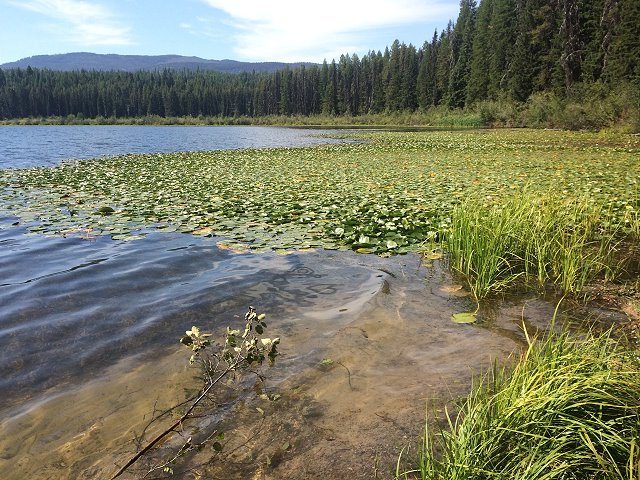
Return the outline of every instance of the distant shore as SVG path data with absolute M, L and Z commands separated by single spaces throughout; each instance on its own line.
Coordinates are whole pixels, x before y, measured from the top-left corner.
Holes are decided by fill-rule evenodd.
M 355 116 L 345 115 L 304 115 L 236 116 L 231 117 L 219 116 L 194 116 L 164 117 L 155 115 L 136 117 L 102 117 L 88 118 L 78 115 L 0 119 L 0 126 L 7 125 L 118 125 L 141 126 L 284 126 L 350 128 L 371 128 L 406 127 L 449 129 L 496 128 L 543 128 L 596 131 L 604 129 L 625 133 L 640 133 L 640 119 L 632 115 L 628 118 L 613 117 L 593 122 L 582 112 L 577 113 L 559 109 L 556 115 L 538 119 L 526 106 L 519 109 L 513 104 L 492 104 L 486 103 L 475 109 L 457 109 L 435 108 L 425 111 L 391 113 L 385 114 L 368 114 Z
M 280 115 L 255 117 L 241 116 L 233 117 L 211 116 L 193 116 L 171 117 L 152 116 L 132 117 L 104 117 L 88 118 L 72 115 L 67 116 L 33 117 L 0 120 L 0 125 L 165 125 L 204 126 L 227 125 L 290 126 L 314 126 L 369 127 L 407 126 L 456 127 L 477 128 L 483 126 L 479 114 L 462 111 L 395 114 L 384 115 L 338 116 L 321 115 L 303 116 L 292 116 Z

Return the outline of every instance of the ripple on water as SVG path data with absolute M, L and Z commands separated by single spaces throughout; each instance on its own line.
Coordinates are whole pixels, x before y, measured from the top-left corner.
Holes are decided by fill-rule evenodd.
M 379 282 L 368 269 L 354 265 L 334 265 L 323 262 L 311 255 L 235 254 L 216 248 L 216 239 L 203 239 L 181 234 L 151 234 L 142 240 L 131 242 L 116 242 L 106 238 L 91 240 L 26 235 L 21 228 L 0 229 L 0 269 L 3 273 L 0 288 L 0 394 L 5 400 L 3 407 L 43 390 L 94 376 L 96 372 L 128 355 L 153 352 L 174 343 L 181 332 L 194 324 L 213 329 L 229 323 L 252 303 L 274 316 L 293 305 L 301 311 L 323 310 L 327 307 L 358 301 Z
M 251 478 L 273 452 L 272 443 L 293 445 L 282 468 L 274 471 L 274 478 L 343 478 L 345 471 L 363 473 L 352 478 L 368 478 L 372 464 L 391 465 L 403 445 L 420 435 L 425 401 L 435 399 L 445 402 L 467 390 L 472 373 L 511 352 L 523 338 L 518 329 L 524 319 L 544 325 L 554 308 L 544 302 L 496 304 L 494 313 L 481 311 L 481 325 L 458 325 L 451 322 L 451 313 L 476 307 L 438 264 L 427 271 L 415 254 L 386 259 L 349 252 L 311 252 L 282 256 L 274 254 L 236 254 L 216 248 L 216 239 L 156 232 L 134 242 L 118 242 L 103 237 L 93 240 L 25 235 L 25 230 L 0 223 L 0 397 L 0 478 L 106 478 L 132 449 L 131 437 L 140 432 L 157 402 L 165 408 L 181 402 L 185 388 L 194 388 L 190 375 L 185 375 L 185 356 L 176 343 L 180 333 L 194 324 L 220 333 L 231 321 L 239 324 L 248 304 L 268 313 L 269 336 L 282 336 L 281 356 L 269 373 L 266 387 L 282 394 L 282 400 L 269 407 L 253 394 L 240 394 L 223 429 L 229 432 L 230 449 L 239 448 L 238 463 L 220 463 L 221 472 L 211 471 L 211 478 Z M 265 417 L 258 413 L 257 406 L 273 413 Z M 326 358 L 333 367 L 320 368 Z

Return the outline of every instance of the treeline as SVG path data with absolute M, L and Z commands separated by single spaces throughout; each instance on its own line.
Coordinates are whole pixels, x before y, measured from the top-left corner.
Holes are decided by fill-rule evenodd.
M 396 41 L 383 52 L 370 52 L 361 58 L 356 55 L 342 55 L 338 61 L 268 73 L 225 74 L 212 72 L 165 71 L 128 73 L 87 71 L 63 72 L 30 69 L 0 70 L 0 119 L 73 115 L 80 118 L 157 116 L 164 117 L 190 116 L 357 115 L 418 111 L 440 106 L 463 108 L 488 100 L 525 101 L 538 92 L 551 92 L 558 97 L 567 96 L 582 85 L 598 85 L 600 92 L 618 89 L 622 85 L 640 89 L 640 0 L 484 0 L 478 5 L 475 0 L 462 0 L 458 18 L 418 48 Z

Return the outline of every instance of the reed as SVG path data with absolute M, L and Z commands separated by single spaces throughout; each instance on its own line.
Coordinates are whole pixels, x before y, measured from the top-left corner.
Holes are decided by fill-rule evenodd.
M 463 402 L 455 419 L 447 413 L 448 429 L 433 433 L 427 426 L 415 470 L 397 474 L 398 478 L 418 478 L 433 480 L 550 480 L 561 479 L 640 480 L 640 363 L 637 353 L 628 351 L 608 335 L 590 336 L 578 341 L 563 333 L 539 339 L 528 339 L 528 347 L 514 367 L 496 367 L 475 383 L 470 394 Z
M 550 283 L 556 285 L 565 293 L 577 294 L 591 281 L 596 278 L 614 279 L 621 271 L 622 267 L 616 256 L 618 244 L 619 228 L 610 225 L 610 215 L 602 208 L 586 200 L 563 200 L 552 197 L 521 193 L 503 203 L 488 203 L 475 199 L 467 201 L 453 208 L 451 228 L 442 233 L 450 257 L 451 267 L 466 278 L 475 297 L 479 300 L 492 293 L 502 291 L 520 283 L 542 287 Z

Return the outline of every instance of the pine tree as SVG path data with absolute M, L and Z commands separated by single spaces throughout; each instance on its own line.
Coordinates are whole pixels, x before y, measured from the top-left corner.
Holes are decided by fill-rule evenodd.
M 401 51 L 401 98 L 400 109 L 413 111 L 417 108 L 416 85 L 418 73 L 418 63 L 417 52 L 415 48 L 411 43 L 406 47 L 403 43 Z
M 582 45 L 581 62 L 581 81 L 589 83 L 597 81 L 600 77 L 602 72 L 604 57 L 603 41 L 605 32 L 601 21 L 604 10 L 604 0 L 582 0 L 578 1 L 580 33 L 580 44 Z
M 562 0 L 562 18 L 561 29 L 562 51 L 560 60 L 564 73 L 564 82 L 567 89 L 571 87 L 581 77 L 582 57 L 584 49 L 580 32 L 580 23 L 579 0 Z
M 453 28 L 453 23 L 450 21 L 446 29 L 440 35 L 435 77 L 436 93 L 434 103 L 437 107 L 448 95 L 448 89 L 452 62 L 451 43 L 451 39 Z
M 493 7 L 488 38 L 488 42 L 492 50 L 492 54 L 489 58 L 489 82 L 487 94 L 491 98 L 495 98 L 502 92 L 507 90 L 510 80 L 510 76 L 513 71 L 513 67 L 514 49 L 517 37 L 516 22 L 517 17 L 516 12 L 516 0 L 493 0 Z
M 370 113 L 382 113 L 386 108 L 386 102 L 384 74 L 385 66 L 385 57 L 379 50 L 372 61 L 371 102 Z
M 384 74 L 386 95 L 386 108 L 388 112 L 393 112 L 401 110 L 403 102 L 402 97 L 402 49 L 398 40 L 394 40 L 389 55 L 389 59 L 386 65 Z
M 291 87 L 292 79 L 292 73 L 289 68 L 285 68 L 284 70 L 280 72 L 280 79 L 279 112 L 277 112 L 281 115 L 291 115 L 291 95 L 292 91 Z
M 476 17 L 477 12 L 475 0 L 461 0 L 461 7 L 457 22 L 454 28 L 451 45 L 452 59 L 453 61 L 449 83 L 448 92 L 448 106 L 455 108 L 462 108 L 465 104 L 467 93 L 467 85 L 469 80 L 472 56 Z
M 491 26 L 491 22 L 493 15 L 493 0 L 482 0 L 478 8 L 476 30 L 473 41 L 473 45 L 471 63 L 466 95 L 466 103 L 469 104 L 488 98 L 489 84 L 489 70 L 493 53 L 495 47 L 490 43 Z
M 509 80 L 510 94 L 515 100 L 524 101 L 529 97 L 533 90 L 534 64 L 534 57 L 532 36 L 533 24 L 532 14 L 527 7 L 527 0 L 517 0 L 516 8 L 518 21 L 517 26 L 517 36 L 514 48 L 513 55 L 511 73 Z
M 324 95 L 322 109 L 323 114 L 328 115 L 337 115 L 337 96 L 338 80 L 337 78 L 338 74 L 335 60 L 332 60 L 328 70 L 328 79 Z
M 618 0 L 615 15 L 615 23 L 609 27 L 613 30 L 606 70 L 609 81 L 616 83 L 625 81 L 640 82 L 640 2 L 636 0 Z
M 431 99 L 431 95 L 432 89 L 429 83 L 430 69 L 432 68 L 431 61 L 431 53 L 432 45 L 426 40 L 422 48 L 419 53 L 420 61 L 416 85 L 416 89 L 418 105 L 421 110 L 425 110 L 432 104 Z

